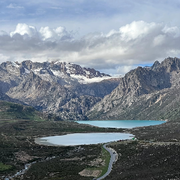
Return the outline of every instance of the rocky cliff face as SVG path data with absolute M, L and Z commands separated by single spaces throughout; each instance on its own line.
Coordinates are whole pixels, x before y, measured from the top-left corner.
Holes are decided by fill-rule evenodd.
M 128 73 L 121 79 L 118 87 L 113 90 L 110 94 L 106 96 L 89 111 L 88 116 L 91 119 L 158 119 L 175 118 L 174 113 L 175 110 L 176 118 L 180 111 L 179 105 L 180 103 L 179 93 L 180 87 L 180 59 L 176 58 L 167 58 L 161 63 L 155 62 L 153 66 L 148 68 L 146 66 L 145 68 L 139 67 L 133 70 Z
M 15 62 L 5 62 L 0 65 L 0 99 L 16 102 L 33 106 L 34 107 L 39 110 L 50 113 L 54 113 L 59 116 L 60 119 L 68 119 L 72 120 L 79 119 L 87 119 L 86 112 L 106 95 L 110 93 L 113 89 L 117 87 L 119 83 L 119 79 L 113 79 L 108 75 L 100 72 L 93 69 L 87 68 L 83 68 L 78 65 L 62 62 L 47 62 L 41 63 L 33 62 L 28 60 L 21 63 Z

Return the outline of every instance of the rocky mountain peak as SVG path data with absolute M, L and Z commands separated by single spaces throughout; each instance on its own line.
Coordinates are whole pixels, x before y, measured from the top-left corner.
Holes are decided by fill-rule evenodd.
M 57 61 L 55 62 L 45 62 L 41 63 L 37 62 L 33 62 L 29 60 L 25 61 L 23 61 L 20 66 L 24 71 L 25 72 L 33 71 L 36 75 L 37 74 L 43 78 L 49 79 L 50 81 L 61 82 L 61 85 L 76 83 L 78 82 L 83 84 L 86 83 L 90 83 L 98 81 L 98 82 L 103 80 L 106 79 L 111 78 L 111 76 L 107 74 L 103 73 L 101 73 L 98 71 L 92 68 L 88 68 L 82 67 L 80 65 L 64 62 Z
M 98 71 L 92 68 L 88 68 L 82 67 L 80 65 L 64 62 L 57 61 L 53 62 L 33 62 L 30 60 L 26 60 L 22 62 L 21 63 L 8 61 L 1 64 L 0 67 L 1 68 L 6 71 L 10 74 L 18 76 L 25 76 L 31 72 L 32 71 L 43 79 L 51 82 L 55 82 L 60 84 L 61 85 L 74 85 L 78 83 L 83 84 L 98 82 L 102 81 L 102 80 L 111 78 L 111 76 L 107 74 L 103 73 L 101 73 Z
M 98 119 L 131 119 L 139 117 L 143 114 L 144 117 L 144 112 L 148 112 L 150 118 L 150 114 L 153 118 L 153 113 L 150 112 L 155 111 L 154 107 L 160 110 L 156 105 L 160 103 L 163 107 L 163 101 L 161 100 L 167 101 L 173 97 L 173 101 L 176 101 L 176 98 L 180 96 L 177 93 L 180 88 L 180 59 L 176 58 L 168 58 L 160 63 L 156 61 L 151 68 L 147 68 L 137 67 L 136 69 L 132 70 L 126 74 L 123 78 L 121 78 L 119 86 L 103 99 L 92 108 L 89 113 L 89 118 Z M 175 93 L 170 96 L 171 91 Z M 163 98 L 167 96 L 167 100 Z M 174 103 L 171 105 L 175 106 Z
M 151 68 L 153 70 L 155 70 L 159 67 L 160 63 L 159 61 L 155 61 Z
M 165 68 L 167 72 L 178 71 L 180 70 L 180 59 L 175 57 L 176 58 L 172 58 L 170 57 L 168 58 L 163 61 L 162 60 L 161 67 L 164 67 Z
M 167 58 L 163 61 L 160 63 L 157 61 L 155 61 L 155 62 L 151 68 L 152 70 L 157 71 L 164 70 L 169 73 L 173 71 L 179 71 L 180 69 L 180 59 L 175 57 L 176 58 L 169 57 Z
M 82 67 L 79 65 L 71 63 L 61 62 L 57 61 L 59 62 L 55 62 L 51 68 L 54 68 L 54 65 L 59 65 L 63 70 L 65 72 L 70 75 L 81 76 L 83 76 L 87 78 L 91 79 L 95 77 L 110 77 L 110 75 L 104 73 L 100 73 L 100 72 L 92 68 L 88 68 Z

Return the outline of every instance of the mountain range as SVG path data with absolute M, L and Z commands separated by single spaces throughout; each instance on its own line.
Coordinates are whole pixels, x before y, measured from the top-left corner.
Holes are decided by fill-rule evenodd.
M 20 63 L 7 61 L 0 65 L 0 99 L 4 100 L 18 103 L 31 106 L 40 111 L 46 112 L 50 114 L 56 114 L 61 119 L 76 120 L 83 119 L 87 119 L 86 112 L 95 104 L 102 99 L 105 95 L 110 94 L 112 90 L 118 86 L 120 79 L 116 78 L 112 78 L 110 75 L 102 73 L 91 68 L 84 68 L 78 65 L 69 63 L 56 61 L 57 62 L 45 62 L 41 63 L 37 62 L 33 62 L 29 60 L 27 60 Z
M 8 101 L 26 105 L 32 106 L 37 110 L 51 114 L 56 114 L 59 119 L 68 120 L 75 120 L 98 119 L 102 120 L 107 119 L 111 120 L 116 119 L 145 119 L 143 120 L 175 119 L 179 117 L 180 113 L 180 98 L 179 94 L 180 90 L 180 59 L 170 57 L 161 62 L 156 61 L 151 67 L 138 67 L 127 73 L 124 77 L 114 78 L 107 74 L 95 70 L 91 68 L 85 68 L 78 65 L 65 62 L 56 61 L 54 62 L 34 62 L 27 60 L 20 63 L 7 61 L 0 65 L 0 100 Z
M 120 81 L 118 87 L 113 90 L 110 94 L 106 96 L 92 108 L 88 113 L 88 118 L 91 119 L 135 119 L 146 120 L 175 119 L 179 118 L 180 112 L 180 94 L 179 96 L 180 88 L 180 59 L 176 58 L 171 58 L 169 57 L 160 63 L 157 61 L 150 67 L 139 67 L 127 73 Z

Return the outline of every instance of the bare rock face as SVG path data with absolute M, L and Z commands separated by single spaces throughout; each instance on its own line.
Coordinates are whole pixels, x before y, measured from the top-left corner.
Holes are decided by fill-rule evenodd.
M 63 118 L 67 117 L 65 118 L 71 120 L 77 119 L 75 120 L 87 120 L 86 112 L 94 105 L 101 100 L 101 98 L 92 96 L 88 96 L 84 95 L 86 96 L 82 96 L 74 98 L 73 98 L 65 104 L 59 108 L 57 112 L 56 113 L 57 115 L 61 115 L 62 119 Z
M 43 62 L 45 63 L 33 62 L 28 60 L 21 63 L 15 62 L 5 62 L 0 65 L 0 99 L 10 101 L 16 102 L 32 106 L 41 111 L 50 113 L 58 115 L 60 119 L 68 119 L 70 120 L 87 119 L 86 112 L 106 95 L 110 93 L 113 89 L 117 87 L 119 83 L 119 79 L 113 79 L 108 75 L 95 70 L 90 68 L 84 68 L 78 65 L 68 63 L 64 62 Z
M 180 59 L 176 58 L 168 58 L 160 63 L 156 61 L 152 67 L 144 67 L 146 68 L 139 67 L 133 70 L 128 73 L 121 79 L 118 87 L 113 90 L 110 94 L 106 96 L 92 108 L 88 113 L 88 118 L 91 119 L 147 119 L 170 119 L 175 118 L 172 112 L 176 111 L 176 117 L 178 117 L 177 115 L 180 114 L 179 102 L 180 98 L 179 94 L 180 86 Z

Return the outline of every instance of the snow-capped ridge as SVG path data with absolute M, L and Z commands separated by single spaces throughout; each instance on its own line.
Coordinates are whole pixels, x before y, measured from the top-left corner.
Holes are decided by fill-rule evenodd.
M 102 73 L 92 68 L 81 67 L 80 65 L 75 64 L 68 62 L 56 61 L 48 62 L 33 62 L 30 60 L 26 60 L 20 63 L 11 61 L 9 61 L 4 63 L 4 66 L 8 66 L 8 71 L 14 73 L 16 73 L 23 76 L 23 75 L 28 74 L 32 72 L 40 77 L 44 80 L 52 82 L 60 83 L 62 85 L 70 85 L 79 83 L 81 84 L 85 84 L 103 81 L 103 80 L 113 78 L 109 75 L 104 73 Z

